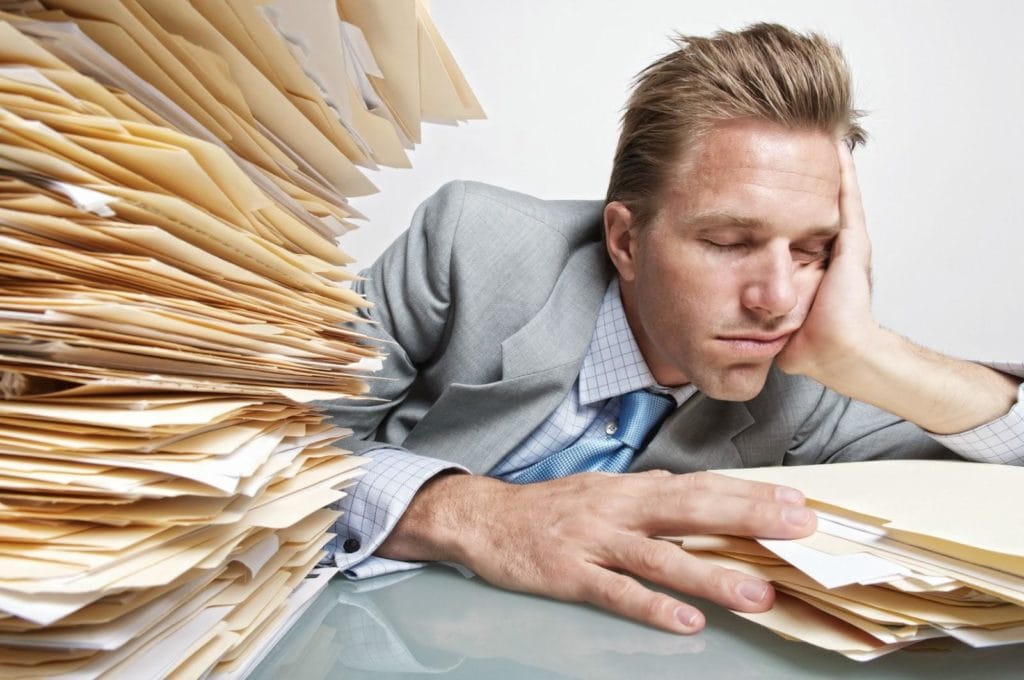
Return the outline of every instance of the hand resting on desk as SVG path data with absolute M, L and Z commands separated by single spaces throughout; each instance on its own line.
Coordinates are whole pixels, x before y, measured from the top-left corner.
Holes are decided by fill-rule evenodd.
M 705 472 L 681 475 L 660 471 L 629 474 L 585 473 L 530 485 L 514 485 L 486 477 L 462 474 L 442 474 L 423 486 L 377 555 L 394 559 L 451 561 L 463 564 L 494 585 L 562 600 L 588 603 L 671 632 L 692 633 L 702 629 L 705 621 L 701 612 L 691 605 L 641 585 L 639 578 L 740 611 L 765 611 L 772 606 L 775 594 L 770 584 L 731 570 L 710 566 L 671 543 L 653 538 L 660 535 L 717 534 L 771 538 L 799 538 L 813 533 L 817 521 L 799 492 L 783 487 L 737 480 Z

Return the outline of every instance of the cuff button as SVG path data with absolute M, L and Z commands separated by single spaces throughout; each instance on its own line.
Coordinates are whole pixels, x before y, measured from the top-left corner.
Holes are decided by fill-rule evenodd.
M 343 542 L 343 550 L 347 553 L 353 553 L 359 550 L 361 546 L 360 541 L 353 538 L 349 538 Z

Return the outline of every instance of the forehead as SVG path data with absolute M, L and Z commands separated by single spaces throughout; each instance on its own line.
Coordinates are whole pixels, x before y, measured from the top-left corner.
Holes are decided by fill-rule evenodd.
M 835 143 L 830 135 L 818 131 L 789 129 L 775 124 L 758 121 L 729 121 L 715 126 L 703 136 L 696 146 L 685 153 L 666 189 L 666 206 L 677 214 L 694 214 L 709 211 L 726 212 L 751 221 L 808 223 L 800 226 L 823 226 L 837 221 L 840 175 Z

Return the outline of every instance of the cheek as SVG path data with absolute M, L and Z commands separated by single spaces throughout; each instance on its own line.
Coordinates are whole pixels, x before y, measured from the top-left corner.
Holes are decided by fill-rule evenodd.
M 735 305 L 734 273 L 722 269 L 721 265 L 708 263 L 681 248 L 672 257 L 668 250 L 651 260 L 649 268 L 642 275 L 641 294 L 647 296 L 648 319 L 654 322 L 662 332 L 671 332 L 677 335 L 689 335 L 696 329 L 715 325 L 717 319 L 727 315 Z
M 674 297 L 680 296 L 699 297 L 708 289 L 714 287 L 714 272 L 720 269 L 720 264 L 709 262 L 704 254 L 695 249 L 692 243 L 676 238 L 651 239 L 648 259 L 639 275 L 647 279 L 649 287 L 659 287 Z
M 637 291 L 641 306 L 646 307 L 644 317 L 661 331 L 689 336 L 697 329 L 707 329 L 733 322 L 742 313 L 740 300 L 743 282 L 747 276 L 742 261 L 724 261 L 722 257 L 703 249 L 695 241 L 661 233 L 651 233 L 646 243 L 641 264 L 637 269 Z M 815 289 L 820 279 L 820 273 L 807 287 Z
M 823 279 L 825 271 L 822 267 L 816 269 L 800 273 L 796 279 L 798 291 L 798 303 L 797 308 L 804 316 L 813 302 L 818 289 Z

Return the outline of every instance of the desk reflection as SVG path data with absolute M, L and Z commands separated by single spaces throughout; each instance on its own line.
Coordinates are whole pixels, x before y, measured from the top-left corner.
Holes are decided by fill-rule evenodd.
M 657 679 L 661 678 L 940 677 L 960 678 L 1019 677 L 1024 654 L 1018 646 L 975 651 L 958 645 L 902 651 L 864 665 L 801 643 L 787 641 L 712 604 L 698 603 L 707 615 L 708 629 L 693 637 L 676 636 L 627 621 L 586 606 L 561 603 L 496 589 L 477 579 L 467 579 L 445 566 L 431 568 L 362 582 L 334 581 L 255 671 L 252 678 L 298 680 L 328 678 L 410 678 L 419 675 L 471 678 Z

